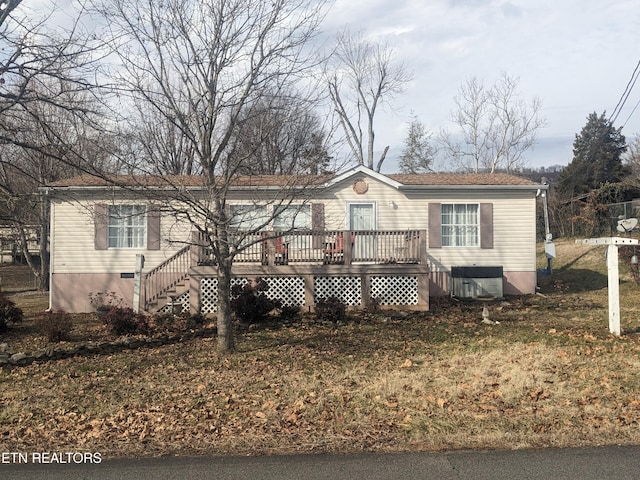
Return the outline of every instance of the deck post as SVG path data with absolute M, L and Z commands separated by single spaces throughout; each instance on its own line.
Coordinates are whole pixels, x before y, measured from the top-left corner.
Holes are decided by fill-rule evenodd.
M 421 274 L 417 276 L 417 280 L 418 298 L 417 304 L 420 306 L 424 306 L 429 307 L 429 298 L 430 276 L 427 272 L 427 274 Z
M 191 234 L 190 259 L 190 266 L 197 266 L 202 255 L 202 249 L 199 232 L 193 231 Z
M 275 255 L 276 251 L 275 242 L 275 238 L 272 236 L 268 236 L 266 240 L 267 258 L 267 263 L 270 267 L 275 265 Z
M 344 265 L 352 265 L 352 254 L 353 250 L 352 237 L 351 231 L 342 231 L 343 239 L 343 259 Z
M 314 275 L 303 275 L 304 283 L 304 289 L 305 305 L 309 312 L 315 311 L 314 286 Z
M 191 274 L 193 275 L 189 275 L 189 313 L 192 314 L 199 313 L 200 309 L 200 305 L 201 285 L 200 286 L 201 277 Z
M 426 247 L 428 235 L 427 234 L 427 230 L 419 230 L 419 263 L 423 265 L 429 265 L 427 251 L 427 245 Z

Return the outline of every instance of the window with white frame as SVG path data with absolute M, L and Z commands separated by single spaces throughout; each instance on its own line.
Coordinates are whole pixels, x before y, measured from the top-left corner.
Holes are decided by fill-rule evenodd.
M 476 247 L 480 245 L 480 241 L 479 237 L 480 231 L 479 204 L 442 204 L 441 211 L 442 246 L 467 247 Z
M 108 208 L 108 248 L 145 248 L 147 233 L 146 210 L 145 205 L 110 205 Z
M 275 207 L 275 214 L 273 224 L 274 231 L 305 230 L 311 230 L 312 226 L 312 222 L 311 205 L 290 205 L 288 206 L 279 206 Z
M 276 206 L 274 210 L 275 214 L 273 222 L 273 229 L 277 232 L 297 231 L 312 230 L 312 220 L 311 205 L 306 205 L 298 205 Z M 298 235 L 284 236 L 284 240 L 292 248 L 303 249 L 310 247 L 311 235 Z
M 268 221 L 268 216 L 267 207 L 264 205 L 248 205 L 239 204 L 230 206 L 231 223 L 231 227 L 243 231 L 259 230 Z

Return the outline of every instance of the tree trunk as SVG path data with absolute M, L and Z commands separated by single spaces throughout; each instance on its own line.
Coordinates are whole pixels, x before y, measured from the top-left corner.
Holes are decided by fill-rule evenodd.
M 48 291 L 50 286 L 49 283 L 50 278 L 49 275 L 50 263 L 49 246 L 50 204 L 47 197 L 45 197 L 47 201 L 43 198 L 39 204 L 41 209 L 40 216 L 41 220 L 40 231 L 39 252 L 40 256 L 40 275 L 38 289 L 44 292 Z
M 41 240 L 40 251 L 40 263 L 39 282 L 38 289 L 43 292 L 49 291 L 49 279 L 50 281 L 49 272 L 49 265 L 50 259 L 48 247 L 48 238 L 43 236 Z
M 232 353 L 235 349 L 233 333 L 231 305 L 231 262 L 228 258 L 219 262 L 218 267 L 218 301 L 217 324 L 217 341 L 218 351 L 222 353 Z
M 41 264 L 39 265 L 37 264 L 28 248 L 29 242 L 26 231 L 24 226 L 17 227 L 18 233 L 18 240 L 24 258 L 27 264 L 31 270 L 35 277 L 35 287 L 42 291 L 43 283 L 41 268 Z
M 382 165 L 385 159 L 389 149 L 389 146 L 386 146 L 377 164 L 375 172 L 380 172 Z

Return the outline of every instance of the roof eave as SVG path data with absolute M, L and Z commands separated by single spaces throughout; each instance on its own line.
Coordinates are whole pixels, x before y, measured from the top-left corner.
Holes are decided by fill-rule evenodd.
M 398 188 L 403 191 L 420 190 L 494 190 L 530 190 L 534 191 L 541 190 L 548 190 L 549 186 L 544 184 L 518 185 L 484 185 L 460 184 L 416 185 L 412 185 L 402 185 Z
M 113 184 L 115 185 L 108 185 L 78 186 L 71 185 L 63 186 L 45 186 L 39 187 L 39 190 L 50 192 L 63 191 L 85 191 L 90 192 L 119 190 L 140 192 L 149 191 L 165 191 L 169 192 L 176 191 L 205 191 L 210 187 L 202 186 L 182 186 L 176 185 L 154 186 L 146 186 L 138 185 L 134 186 Z M 260 185 L 256 186 L 246 185 L 240 186 L 230 186 L 228 191 L 273 191 L 277 192 L 286 189 L 290 191 L 312 188 L 320 188 L 322 185 Z
M 401 188 L 403 184 L 385 175 L 375 171 L 363 165 L 358 165 L 332 178 L 324 184 L 326 187 L 330 187 L 353 176 L 360 174 L 368 176 L 397 189 Z

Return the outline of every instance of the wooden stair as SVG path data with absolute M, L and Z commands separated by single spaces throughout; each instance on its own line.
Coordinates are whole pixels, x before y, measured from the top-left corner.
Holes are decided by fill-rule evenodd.
M 189 291 L 189 283 L 187 277 L 186 282 L 174 285 L 174 288 L 166 291 L 155 297 L 154 301 L 150 302 L 146 305 L 146 311 L 151 314 L 164 312 L 165 311 L 169 311 L 169 305 L 173 303 L 177 306 L 181 302 L 176 302 L 176 300 Z M 179 313 L 181 310 L 176 307 L 175 313 Z
M 171 257 L 156 267 L 145 274 L 143 278 L 143 310 L 152 313 L 158 312 L 162 309 L 170 302 L 172 297 L 176 298 L 188 291 L 189 287 L 190 246 L 185 246 Z

